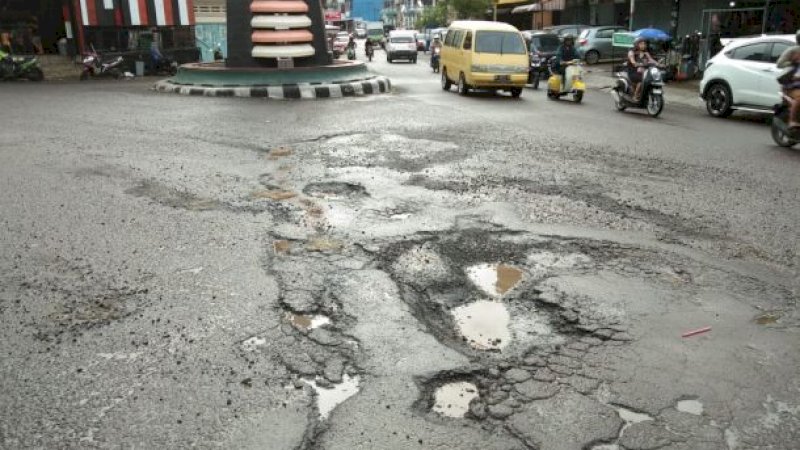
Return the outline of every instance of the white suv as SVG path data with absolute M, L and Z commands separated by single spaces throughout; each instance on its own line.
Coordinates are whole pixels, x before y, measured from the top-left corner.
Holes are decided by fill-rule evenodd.
M 732 43 L 727 46 L 707 63 L 700 86 L 700 95 L 705 102 L 709 114 L 716 117 L 728 117 L 735 109 L 760 112 L 771 112 L 774 105 L 780 103 L 779 86 L 776 79 L 782 71 L 775 64 L 783 51 L 796 44 L 795 35 L 775 35 L 743 40 Z
M 387 61 L 390 63 L 399 58 L 408 60 L 413 63 L 417 63 L 417 43 L 415 31 L 397 30 L 389 32 L 389 37 L 385 47 Z

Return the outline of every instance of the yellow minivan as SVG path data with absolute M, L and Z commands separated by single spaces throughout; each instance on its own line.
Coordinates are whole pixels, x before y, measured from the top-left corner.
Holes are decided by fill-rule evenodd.
M 455 21 L 449 27 L 442 47 L 440 64 L 442 88 L 449 91 L 451 84 L 457 84 L 459 94 L 465 95 L 472 89 L 508 90 L 513 97 L 519 97 L 528 79 L 529 61 L 526 44 L 520 32 L 513 26 L 505 23 L 485 21 Z

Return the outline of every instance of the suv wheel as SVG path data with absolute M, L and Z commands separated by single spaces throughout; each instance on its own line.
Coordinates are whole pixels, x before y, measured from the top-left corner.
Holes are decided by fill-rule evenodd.
M 708 89 L 706 96 L 706 105 L 708 113 L 712 116 L 723 118 L 729 116 L 732 112 L 732 96 L 728 86 L 720 82 L 713 83 Z
M 600 53 L 595 50 L 589 50 L 585 55 L 585 60 L 588 65 L 593 65 L 598 63 L 600 59 Z

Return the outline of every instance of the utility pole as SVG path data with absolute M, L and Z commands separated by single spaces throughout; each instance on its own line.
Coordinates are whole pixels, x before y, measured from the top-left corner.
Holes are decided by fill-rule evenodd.
M 635 0 L 630 0 L 629 22 L 629 31 L 633 31 L 633 23 L 635 8 Z
M 497 8 L 498 4 L 497 1 L 499 0 L 493 0 L 493 21 L 497 21 Z

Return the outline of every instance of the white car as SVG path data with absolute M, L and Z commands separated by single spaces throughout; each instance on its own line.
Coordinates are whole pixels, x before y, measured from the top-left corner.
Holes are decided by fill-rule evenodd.
M 388 63 L 392 63 L 396 59 L 406 59 L 413 63 L 417 63 L 417 47 L 416 32 L 403 30 L 398 30 L 389 32 L 389 37 L 385 45 L 385 49 Z
M 719 53 L 707 62 L 700 86 L 700 95 L 705 102 L 709 114 L 716 117 L 727 117 L 735 110 L 743 110 L 759 112 L 771 112 L 774 105 L 780 103 L 779 86 L 776 79 L 783 71 L 776 67 L 776 63 L 783 51 L 796 44 L 795 35 L 773 35 L 731 42 Z

